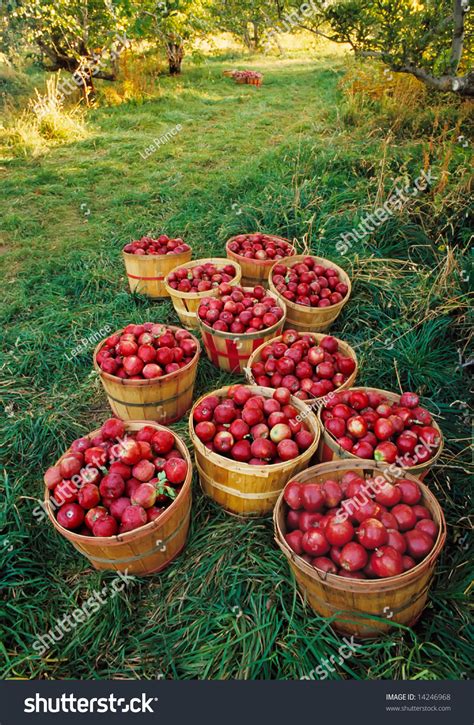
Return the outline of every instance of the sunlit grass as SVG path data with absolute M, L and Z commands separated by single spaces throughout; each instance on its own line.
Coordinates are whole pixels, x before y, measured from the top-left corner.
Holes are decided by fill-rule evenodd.
M 19 114 L 12 114 L 6 124 L 0 131 L 0 143 L 4 148 L 4 152 L 35 158 L 45 154 L 52 145 L 70 142 L 77 142 L 87 137 L 87 131 L 84 121 L 84 112 L 77 106 L 66 106 L 58 91 L 59 75 L 51 77 L 46 83 L 46 91 L 44 95 L 40 94 L 37 89 L 27 108 Z

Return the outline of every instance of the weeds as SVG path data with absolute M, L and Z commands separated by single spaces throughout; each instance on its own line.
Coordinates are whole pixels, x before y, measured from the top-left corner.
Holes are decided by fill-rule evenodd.
M 46 85 L 46 91 L 43 96 L 35 88 L 35 97 L 29 102 L 28 107 L 17 117 L 13 116 L 8 125 L 1 130 L 0 139 L 8 150 L 16 154 L 37 157 L 42 155 L 53 145 L 78 141 L 87 137 L 87 132 L 83 110 L 78 106 L 66 108 L 58 90 L 58 84 L 60 79 L 59 74 L 48 79 Z

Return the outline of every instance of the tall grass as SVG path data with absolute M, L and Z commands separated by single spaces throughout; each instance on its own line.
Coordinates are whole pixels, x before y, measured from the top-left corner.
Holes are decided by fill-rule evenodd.
M 65 101 L 58 89 L 61 75 L 57 74 L 49 78 L 46 83 L 46 91 L 42 95 L 36 88 L 34 97 L 30 101 L 27 108 L 19 114 L 11 114 L 10 119 L 0 133 L 0 142 L 5 146 L 6 150 L 15 154 L 37 157 L 42 155 L 53 145 L 78 141 L 87 137 L 87 131 L 83 109 L 78 106 L 66 106 Z

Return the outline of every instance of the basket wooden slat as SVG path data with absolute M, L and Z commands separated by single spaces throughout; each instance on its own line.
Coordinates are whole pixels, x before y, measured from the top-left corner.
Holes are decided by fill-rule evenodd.
M 222 398 L 226 397 L 229 387 L 224 387 L 203 396 L 194 404 L 189 420 L 190 437 L 194 445 L 196 466 L 203 492 L 230 513 L 248 517 L 262 516 L 271 511 L 282 489 L 291 476 L 308 466 L 317 449 L 319 440 L 319 424 L 315 415 L 309 411 L 298 399 L 292 398 L 291 402 L 303 415 L 305 424 L 315 435 L 312 445 L 294 460 L 278 464 L 263 466 L 255 466 L 235 461 L 208 450 L 194 433 L 193 417 L 195 409 L 205 397 L 212 394 Z M 272 398 L 273 390 L 257 386 L 250 386 L 254 394 Z
M 298 255 L 296 256 L 291 256 L 274 263 L 274 264 L 283 264 L 291 267 L 303 261 L 305 257 L 310 256 L 319 264 L 336 269 L 339 274 L 340 281 L 344 283 L 348 286 L 348 291 L 344 299 L 340 302 L 329 307 L 308 307 L 296 304 L 290 300 L 286 300 L 277 290 L 272 281 L 270 272 L 268 281 L 270 290 L 286 303 L 287 307 L 286 329 L 295 329 L 300 332 L 319 332 L 327 330 L 340 314 L 344 306 L 349 300 L 351 293 L 351 282 L 349 277 L 343 269 L 333 262 L 327 259 L 318 257 L 314 255 Z
M 190 261 L 192 256 L 192 250 L 190 249 L 179 254 L 159 255 L 138 255 L 132 254 L 122 251 L 125 266 L 131 292 L 136 292 L 152 298 L 161 298 L 169 296 L 165 283 L 165 279 L 169 272 L 174 268 Z
M 168 282 L 168 274 L 165 281 L 165 286 L 168 294 L 172 300 L 174 308 L 178 315 L 183 326 L 190 330 L 199 328 L 199 324 L 196 313 L 202 299 L 206 297 L 214 297 L 218 296 L 218 287 L 202 292 L 182 292 L 171 287 Z M 239 264 L 235 261 L 224 258 L 207 258 L 192 261 L 185 264 L 178 265 L 171 270 L 172 272 L 179 268 L 184 268 L 191 269 L 196 266 L 211 263 L 221 268 L 229 264 L 233 265 L 236 272 L 235 277 L 228 283 L 233 286 L 240 284 L 241 276 L 241 269 Z
M 322 410 L 320 409 L 318 413 L 318 417 L 321 425 L 321 432 L 320 447 L 318 452 L 318 456 L 321 462 L 335 461 L 345 459 L 352 461 L 362 460 L 339 446 L 334 437 L 327 431 L 322 423 L 321 416 Z M 437 460 L 441 454 L 444 447 L 444 440 L 442 432 L 439 426 L 433 418 L 431 425 L 439 432 L 441 439 L 441 443 L 439 449 L 429 461 L 413 466 L 405 468 L 403 470 L 423 480 L 432 466 Z M 398 403 L 401 396 L 395 393 L 375 388 L 363 387 L 355 387 L 350 389 L 356 391 L 370 391 L 382 394 L 385 397 L 392 403 Z
M 193 392 L 201 349 L 199 342 L 196 337 L 192 336 L 198 346 L 196 355 L 188 365 L 160 378 L 145 380 L 135 380 L 123 379 L 105 372 L 100 367 L 97 362 L 97 355 L 105 341 L 101 341 L 95 349 L 93 360 L 94 367 L 100 378 L 113 413 L 118 417 L 124 420 L 150 420 L 166 424 L 171 424 L 181 419 L 192 406 Z M 167 328 L 175 331 L 180 328 L 168 325 Z
M 126 572 L 131 575 L 145 575 L 157 572 L 165 568 L 178 556 L 185 546 L 189 527 L 192 499 L 191 483 L 192 479 L 192 461 L 186 446 L 179 436 L 172 432 L 175 438 L 177 449 L 181 452 L 188 464 L 188 471 L 185 482 L 176 498 L 158 519 L 136 530 L 110 537 L 93 537 L 85 536 L 63 528 L 56 519 L 51 501 L 50 491 L 45 487 L 45 502 L 49 518 L 56 530 L 73 544 L 76 549 L 87 558 L 96 569 Z M 130 432 L 139 430 L 147 424 L 159 430 L 164 428 L 160 425 L 146 421 L 134 421 L 125 423 L 126 431 Z M 101 430 L 95 430 L 87 435 L 92 439 Z
M 241 333 L 237 334 L 215 330 L 198 317 L 200 331 L 207 354 L 212 363 L 226 372 L 238 373 L 243 372 L 247 365 L 250 355 L 264 343 L 274 338 L 275 335 L 279 335 L 283 329 L 286 312 L 285 306 L 281 299 L 270 293 L 266 295 L 275 298 L 275 304 L 281 307 L 284 312 L 282 318 L 273 326 L 254 333 Z M 247 290 L 251 288 L 243 288 Z
M 338 345 L 338 351 L 347 357 L 351 357 L 355 362 L 356 366 L 353 372 L 343 384 L 337 388 L 337 392 L 351 387 L 355 381 L 358 373 L 358 363 L 356 354 L 352 347 L 347 343 L 337 338 Z M 261 360 L 261 355 L 264 348 L 269 344 L 281 341 L 282 335 L 272 339 L 269 343 L 267 342 L 261 345 L 250 357 L 245 371 L 246 377 L 249 384 L 257 384 L 251 371 L 252 366 Z M 326 335 L 318 333 L 303 333 L 310 335 L 318 344 Z M 317 404 L 319 399 L 315 398 L 312 398 L 302 401 L 307 405 L 311 407 Z
M 287 559 L 300 590 L 316 613 L 326 618 L 333 618 L 333 627 L 340 633 L 370 638 L 383 636 L 396 623 L 412 627 L 422 614 L 427 598 L 436 563 L 446 540 L 446 525 L 442 509 L 432 492 L 415 477 L 399 469 L 400 476 L 417 482 L 422 492 L 421 503 L 428 508 L 439 527 L 438 537 L 430 554 L 412 569 L 398 576 L 383 579 L 361 580 L 345 578 L 318 570 L 294 553 L 284 538 L 286 531 L 286 507 L 282 492 L 275 506 L 273 517 L 275 540 Z M 387 464 L 358 460 L 352 462 L 340 461 L 317 465 L 290 479 L 303 483 L 315 482 L 321 483 L 328 479 L 339 480 L 349 471 L 354 471 L 361 475 L 379 476 L 383 474 L 389 481 L 396 478 L 385 473 Z
M 253 287 L 259 285 L 268 286 L 268 278 L 272 267 L 275 263 L 275 260 L 265 260 L 249 259 L 230 250 L 228 245 L 235 240 L 235 236 L 229 239 L 226 244 L 226 253 L 228 258 L 236 262 L 240 265 L 242 272 L 242 277 L 241 282 L 242 286 Z M 284 241 L 291 245 L 293 250 L 293 254 L 296 254 L 296 249 L 290 240 L 275 235 L 265 234 L 268 238 L 279 241 Z M 276 260 L 280 262 L 284 260 Z

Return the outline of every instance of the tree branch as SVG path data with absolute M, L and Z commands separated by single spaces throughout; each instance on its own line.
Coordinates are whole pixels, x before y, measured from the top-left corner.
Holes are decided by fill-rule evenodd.
M 81 63 L 81 59 L 67 55 L 64 51 L 55 47 L 53 48 L 40 39 L 38 39 L 38 44 L 40 48 L 51 62 L 51 65 L 45 66 L 45 70 L 52 72 L 60 70 L 66 70 L 72 73 L 79 72 L 80 74 L 83 70 Z M 85 71 L 85 76 L 91 75 L 95 78 L 110 81 L 115 81 L 117 77 L 116 73 L 97 69 L 96 73 L 93 69 L 89 68 L 89 71 Z M 87 61 L 91 59 L 86 48 L 82 60 Z
M 312 28 L 301 23 L 298 23 L 298 27 L 299 27 L 312 33 L 320 36 L 326 39 L 337 43 L 347 42 L 349 41 L 344 40 L 340 40 L 336 37 L 328 35 L 319 30 Z
M 360 51 L 360 50 L 355 53 L 356 57 L 361 58 L 376 58 L 383 59 L 387 57 L 382 51 Z
M 410 64 L 406 64 L 402 66 L 398 66 L 395 64 L 391 64 L 391 68 L 396 72 L 407 73 L 412 75 L 422 81 L 427 85 L 437 90 L 445 92 L 454 92 L 463 97 L 474 97 L 474 73 L 470 73 L 464 76 L 444 75 L 437 77 L 433 76 L 423 69 Z
M 118 78 L 115 72 L 112 72 L 108 73 L 104 71 L 99 71 L 96 73 L 92 73 L 93 78 L 98 79 L 100 79 L 110 81 L 114 81 Z
M 474 98 L 474 72 L 469 72 L 462 76 L 457 74 L 462 58 L 465 33 L 465 18 L 469 0 L 452 0 L 453 12 L 447 17 L 442 18 L 437 24 L 433 23 L 417 43 L 415 39 L 405 41 L 403 36 L 397 40 L 402 44 L 402 52 L 394 53 L 384 50 L 384 44 L 390 48 L 392 39 L 390 22 L 383 22 L 386 17 L 390 20 L 390 14 L 394 10 L 386 11 L 385 4 L 377 0 L 376 4 L 382 17 L 382 28 L 385 34 L 385 42 L 380 42 L 377 37 L 373 38 L 357 25 L 357 18 L 349 18 L 347 22 L 322 11 L 322 17 L 330 26 L 329 34 L 318 29 L 321 21 L 310 27 L 302 23 L 297 23 L 299 27 L 336 43 L 349 43 L 356 57 L 376 58 L 381 60 L 395 72 L 410 74 L 432 88 L 442 92 L 453 92 L 462 97 Z M 445 30 L 448 26 L 452 26 L 451 47 L 449 61 L 443 75 L 438 76 L 419 66 L 426 51 L 431 50 L 429 45 L 430 39 Z M 449 43 L 449 33 L 447 29 L 444 37 Z M 355 34 L 355 38 L 350 35 Z
M 420 44 L 422 47 L 427 45 L 426 44 L 430 41 L 432 37 L 440 33 L 447 26 L 453 21 L 454 17 L 452 14 L 441 20 L 437 26 L 430 28 L 421 39 Z
M 58 70 L 62 69 L 74 72 L 78 66 L 78 62 L 76 58 L 69 56 L 63 51 L 55 47 L 53 41 L 53 47 L 52 47 L 39 38 L 37 40 L 38 46 L 41 50 L 51 62 L 54 70 Z

